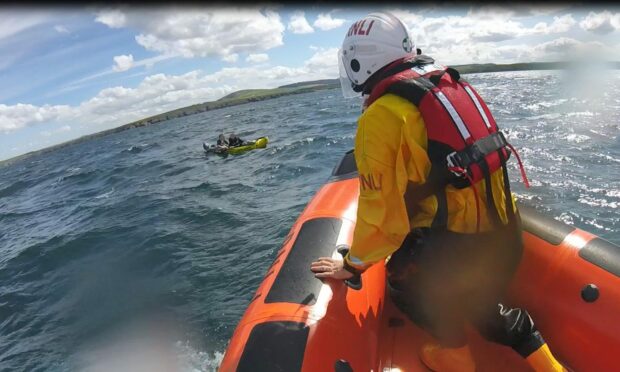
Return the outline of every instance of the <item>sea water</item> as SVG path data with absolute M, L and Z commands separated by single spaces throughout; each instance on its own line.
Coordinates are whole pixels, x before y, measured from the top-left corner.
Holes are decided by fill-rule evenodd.
M 290 228 L 311 197 L 326 180 L 343 154 L 353 146 L 360 101 L 343 99 L 337 88 L 236 106 L 120 132 L 31 157 L 0 168 L 0 370 L 48 371 L 172 370 L 195 371 L 216 369 L 235 327 Z M 532 71 L 465 75 L 489 105 L 499 125 L 519 151 L 531 182 L 531 189 L 524 189 L 515 161 L 509 165 L 514 190 L 521 200 L 558 219 L 620 244 L 620 76 L 616 71 L 598 81 L 557 71 Z M 202 141 L 214 142 L 220 132 L 234 132 L 246 139 L 269 136 L 268 148 L 226 158 L 203 155 Z

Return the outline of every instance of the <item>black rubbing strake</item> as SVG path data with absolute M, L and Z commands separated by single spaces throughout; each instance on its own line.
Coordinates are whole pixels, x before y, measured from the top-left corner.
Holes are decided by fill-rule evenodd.
M 332 179 L 337 180 L 348 178 L 357 177 L 357 168 L 353 150 L 349 150 L 343 157 L 339 163 L 334 169 L 332 173 Z
M 237 368 L 237 372 L 273 372 L 280 371 L 284 372 L 293 371 L 301 371 L 305 352 L 309 329 L 304 323 L 285 321 L 278 322 L 268 322 L 257 324 L 252 330 L 244 349 Z
M 268 294 L 265 299 L 265 303 L 283 302 L 310 305 L 314 304 L 318 295 L 322 282 L 314 276 L 310 269 L 311 262 L 320 257 L 328 257 L 332 255 L 336 245 L 342 222 L 339 218 L 317 218 L 306 221 L 302 226 L 293 245 Z
M 518 208 L 521 217 L 524 230 L 554 245 L 558 245 L 562 243 L 566 236 L 575 230 L 575 228 L 549 217 L 547 217 L 538 212 L 533 208 L 520 204 Z
M 579 252 L 580 257 L 601 268 L 619 277 L 620 277 L 620 247 L 603 239 L 597 237 L 588 242 Z

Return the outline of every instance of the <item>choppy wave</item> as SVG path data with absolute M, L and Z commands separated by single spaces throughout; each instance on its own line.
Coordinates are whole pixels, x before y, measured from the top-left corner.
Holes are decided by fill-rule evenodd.
M 10 370 L 95 370 L 113 359 L 101 357 L 110 333 L 164 313 L 169 336 L 157 344 L 181 371 L 215 370 L 237 323 L 292 223 L 341 157 L 353 144 L 360 101 L 344 101 L 335 89 L 231 107 L 109 135 L 0 168 L 0 364 Z M 509 168 L 518 198 L 562 220 L 620 244 L 620 181 L 617 177 L 620 157 L 618 97 L 620 93 L 619 77 L 600 84 L 603 95 L 588 97 L 569 87 L 560 73 L 544 71 L 469 75 L 468 79 L 487 100 L 497 120 L 524 159 L 532 187 L 525 190 L 514 161 Z M 221 132 L 234 132 L 245 138 L 270 137 L 269 148 L 224 158 L 203 156 L 202 141 L 212 141 Z M 119 360 L 133 356 L 140 362 L 159 361 L 145 345 L 142 349 L 109 354 Z M 157 332 L 157 327 L 145 326 L 145 332 Z

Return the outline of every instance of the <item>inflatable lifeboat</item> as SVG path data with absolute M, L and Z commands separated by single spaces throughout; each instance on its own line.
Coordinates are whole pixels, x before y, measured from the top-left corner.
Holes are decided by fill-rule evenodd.
M 386 290 L 385 268 L 383 263 L 375 264 L 361 276 L 361 283 L 346 283 L 338 281 L 316 279 L 309 268 L 312 261 L 319 256 L 339 256 L 338 247 L 351 244 L 355 224 L 359 183 L 353 154 L 350 150 L 335 168 L 329 182 L 320 189 L 296 221 L 234 332 L 220 367 L 220 371 L 428 371 L 419 361 L 418 348 L 431 337 L 410 322 L 392 303 Z M 544 216 L 530 207 L 519 205 L 524 228 L 525 251 L 520 268 L 511 286 L 508 304 L 528 309 L 556 357 L 568 368 L 574 371 L 620 371 L 620 247 L 586 232 Z M 478 371 L 532 371 L 512 349 L 485 341 L 472 329 L 469 336 Z

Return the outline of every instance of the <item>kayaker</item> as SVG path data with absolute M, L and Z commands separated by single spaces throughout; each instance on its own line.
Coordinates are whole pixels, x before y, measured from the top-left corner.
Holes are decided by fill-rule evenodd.
M 483 101 L 455 70 L 445 68 L 417 50 L 405 25 L 390 13 L 372 13 L 351 25 L 339 53 L 341 84 L 345 97 L 365 96 L 363 112 L 359 119 L 355 143 L 355 158 L 360 177 L 360 193 L 353 242 L 343 261 L 323 256 L 311 264 L 317 278 L 349 279 L 359 275 L 375 262 L 387 259 L 388 283 L 392 300 L 412 321 L 431 333 L 437 341 L 424 345 L 419 352 L 422 362 L 433 371 L 475 371 L 475 363 L 468 345 L 464 329 L 465 322 L 472 324 L 486 339 L 512 347 L 537 371 L 564 371 L 563 366 L 555 359 L 526 310 L 502 305 L 506 289 L 520 261 L 522 253 L 520 218 L 512 196 L 505 164 L 511 147 L 497 130 L 495 122 Z M 456 153 L 454 143 L 463 145 L 463 150 Z
M 240 137 L 233 133 L 233 134 L 230 135 L 229 138 L 228 142 L 230 147 L 234 147 L 241 146 L 245 143 L 244 142 Z
M 222 133 L 218 136 L 217 145 L 217 146 L 224 147 L 228 147 L 229 144 L 227 140 L 226 139 L 225 135 Z

